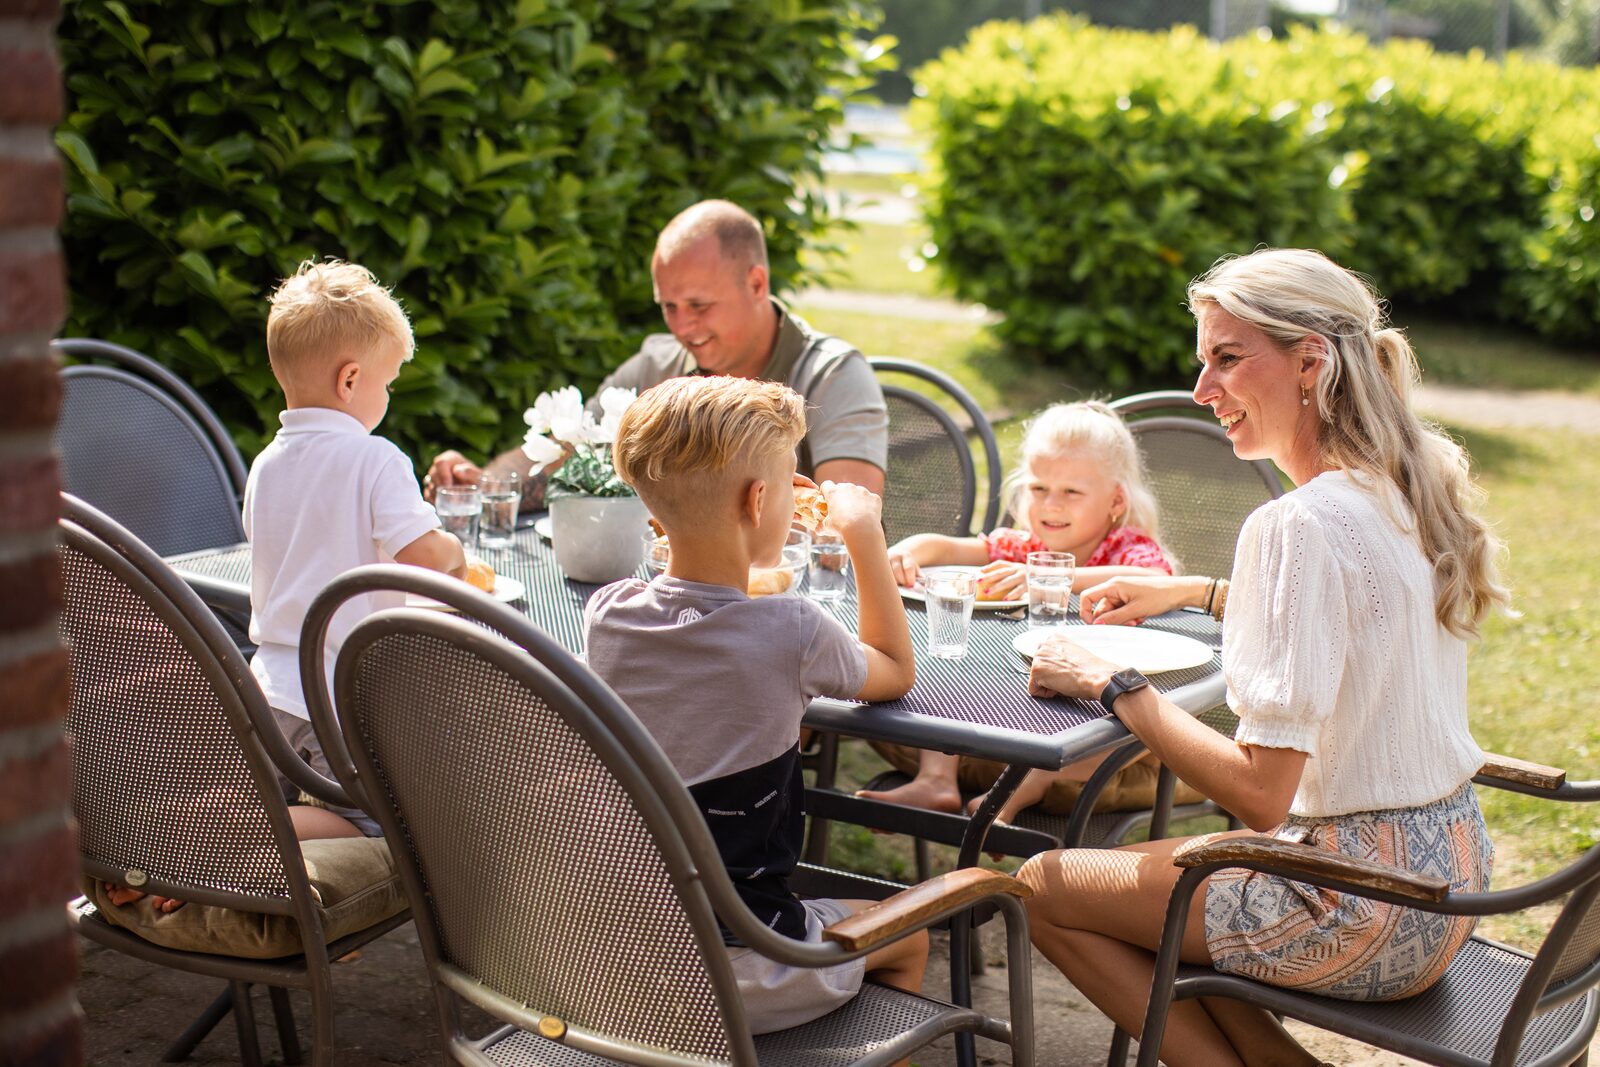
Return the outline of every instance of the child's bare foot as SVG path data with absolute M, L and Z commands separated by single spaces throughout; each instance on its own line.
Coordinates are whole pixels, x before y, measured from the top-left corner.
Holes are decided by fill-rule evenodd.
M 1019 800 L 1019 796 L 1015 794 L 1000 810 L 994 820 L 995 824 L 1010 824 L 1020 812 L 1030 805 L 1025 799 Z M 965 812 L 970 816 L 975 816 L 981 805 L 987 801 L 989 793 L 984 793 L 968 802 Z
M 103 882 L 102 886 L 110 903 L 119 907 L 136 901 L 146 895 L 141 891 L 107 882 Z
M 940 812 L 955 813 L 961 811 L 961 797 L 955 783 L 944 780 L 924 778 L 916 778 L 906 784 L 887 790 L 858 790 L 855 795 L 864 798 Z
M 103 886 L 109 902 L 118 907 L 135 902 L 146 896 L 145 892 L 103 881 Z M 185 905 L 186 901 L 160 896 L 151 896 L 151 903 L 154 910 L 169 915 Z

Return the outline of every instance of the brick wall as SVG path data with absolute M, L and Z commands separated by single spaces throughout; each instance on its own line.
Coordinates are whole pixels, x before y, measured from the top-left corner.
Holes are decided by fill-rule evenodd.
M 67 703 L 67 663 L 54 626 L 60 598 L 60 573 L 54 550 L 58 478 L 50 440 L 58 405 L 60 383 L 46 344 L 63 323 L 66 296 L 63 263 L 56 232 L 63 211 L 62 174 L 50 133 L 64 106 L 54 36 L 59 0 L 0 0 L 0 1064 L 79 1064 L 83 1060 L 81 1022 L 73 988 L 78 966 L 76 938 L 67 925 L 63 903 L 73 895 L 76 849 L 68 814 L 69 758 L 60 725 Z

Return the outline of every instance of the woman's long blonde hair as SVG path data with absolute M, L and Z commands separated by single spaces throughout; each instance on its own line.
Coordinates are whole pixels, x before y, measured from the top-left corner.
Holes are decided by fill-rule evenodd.
M 1325 464 L 1387 478 L 1397 486 L 1415 514 L 1420 545 L 1435 571 L 1435 611 L 1439 623 L 1458 636 L 1472 636 L 1491 607 L 1509 604 L 1509 593 L 1497 574 L 1502 545 L 1476 510 L 1483 495 L 1470 478 L 1466 453 L 1454 440 L 1415 414 L 1409 395 L 1420 374 L 1412 347 L 1401 331 L 1387 327 L 1381 299 L 1361 278 L 1312 250 L 1264 249 L 1242 257 L 1224 258 L 1188 287 L 1190 311 L 1209 303 L 1264 332 L 1283 353 L 1302 352 L 1308 336 L 1322 340 L 1324 369 L 1318 376 L 1314 395 L 1320 420 L 1318 443 Z
M 1113 528 L 1133 525 L 1159 540 L 1159 514 L 1155 498 L 1146 486 L 1141 456 L 1133 437 L 1119 415 L 1106 404 L 1095 400 L 1053 405 L 1031 418 L 1024 428 L 1021 461 L 1006 479 L 1003 497 L 1015 521 L 1024 523 L 1027 515 L 1021 496 L 1032 477 L 1033 457 L 1087 454 L 1100 464 L 1108 478 L 1122 486 L 1127 506 L 1113 523 Z

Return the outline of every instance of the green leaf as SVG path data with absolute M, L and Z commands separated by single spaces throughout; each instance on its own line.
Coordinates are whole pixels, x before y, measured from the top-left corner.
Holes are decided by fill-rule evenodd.
M 534 213 L 525 194 L 517 194 L 512 200 L 495 225 L 498 231 L 510 233 L 520 233 L 532 227 L 535 221 Z
M 284 22 L 282 14 L 272 9 L 268 4 L 251 4 L 245 16 L 246 23 L 258 41 L 265 42 L 277 37 L 283 30 Z
M 446 69 L 438 69 L 429 74 L 417 83 L 416 98 L 420 100 L 426 99 L 439 93 L 456 91 L 470 93 L 474 92 L 476 87 L 467 79 L 454 71 Z
M 99 170 L 98 164 L 93 151 L 85 140 L 77 134 L 64 129 L 58 129 L 55 136 L 56 145 L 83 175 L 97 174 Z
M 419 81 L 428 74 L 454 58 L 455 50 L 434 37 L 427 42 L 417 60 L 415 67 Z

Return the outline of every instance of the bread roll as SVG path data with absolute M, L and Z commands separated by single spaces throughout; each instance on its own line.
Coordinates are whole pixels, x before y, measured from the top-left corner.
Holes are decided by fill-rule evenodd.
M 492 593 L 495 587 L 496 575 L 492 565 L 481 559 L 474 558 L 468 560 L 467 566 L 466 581 L 476 588 L 488 593 Z
M 747 595 L 753 597 L 782 594 L 789 589 L 794 579 L 792 571 L 786 568 L 751 568 L 748 576 Z

